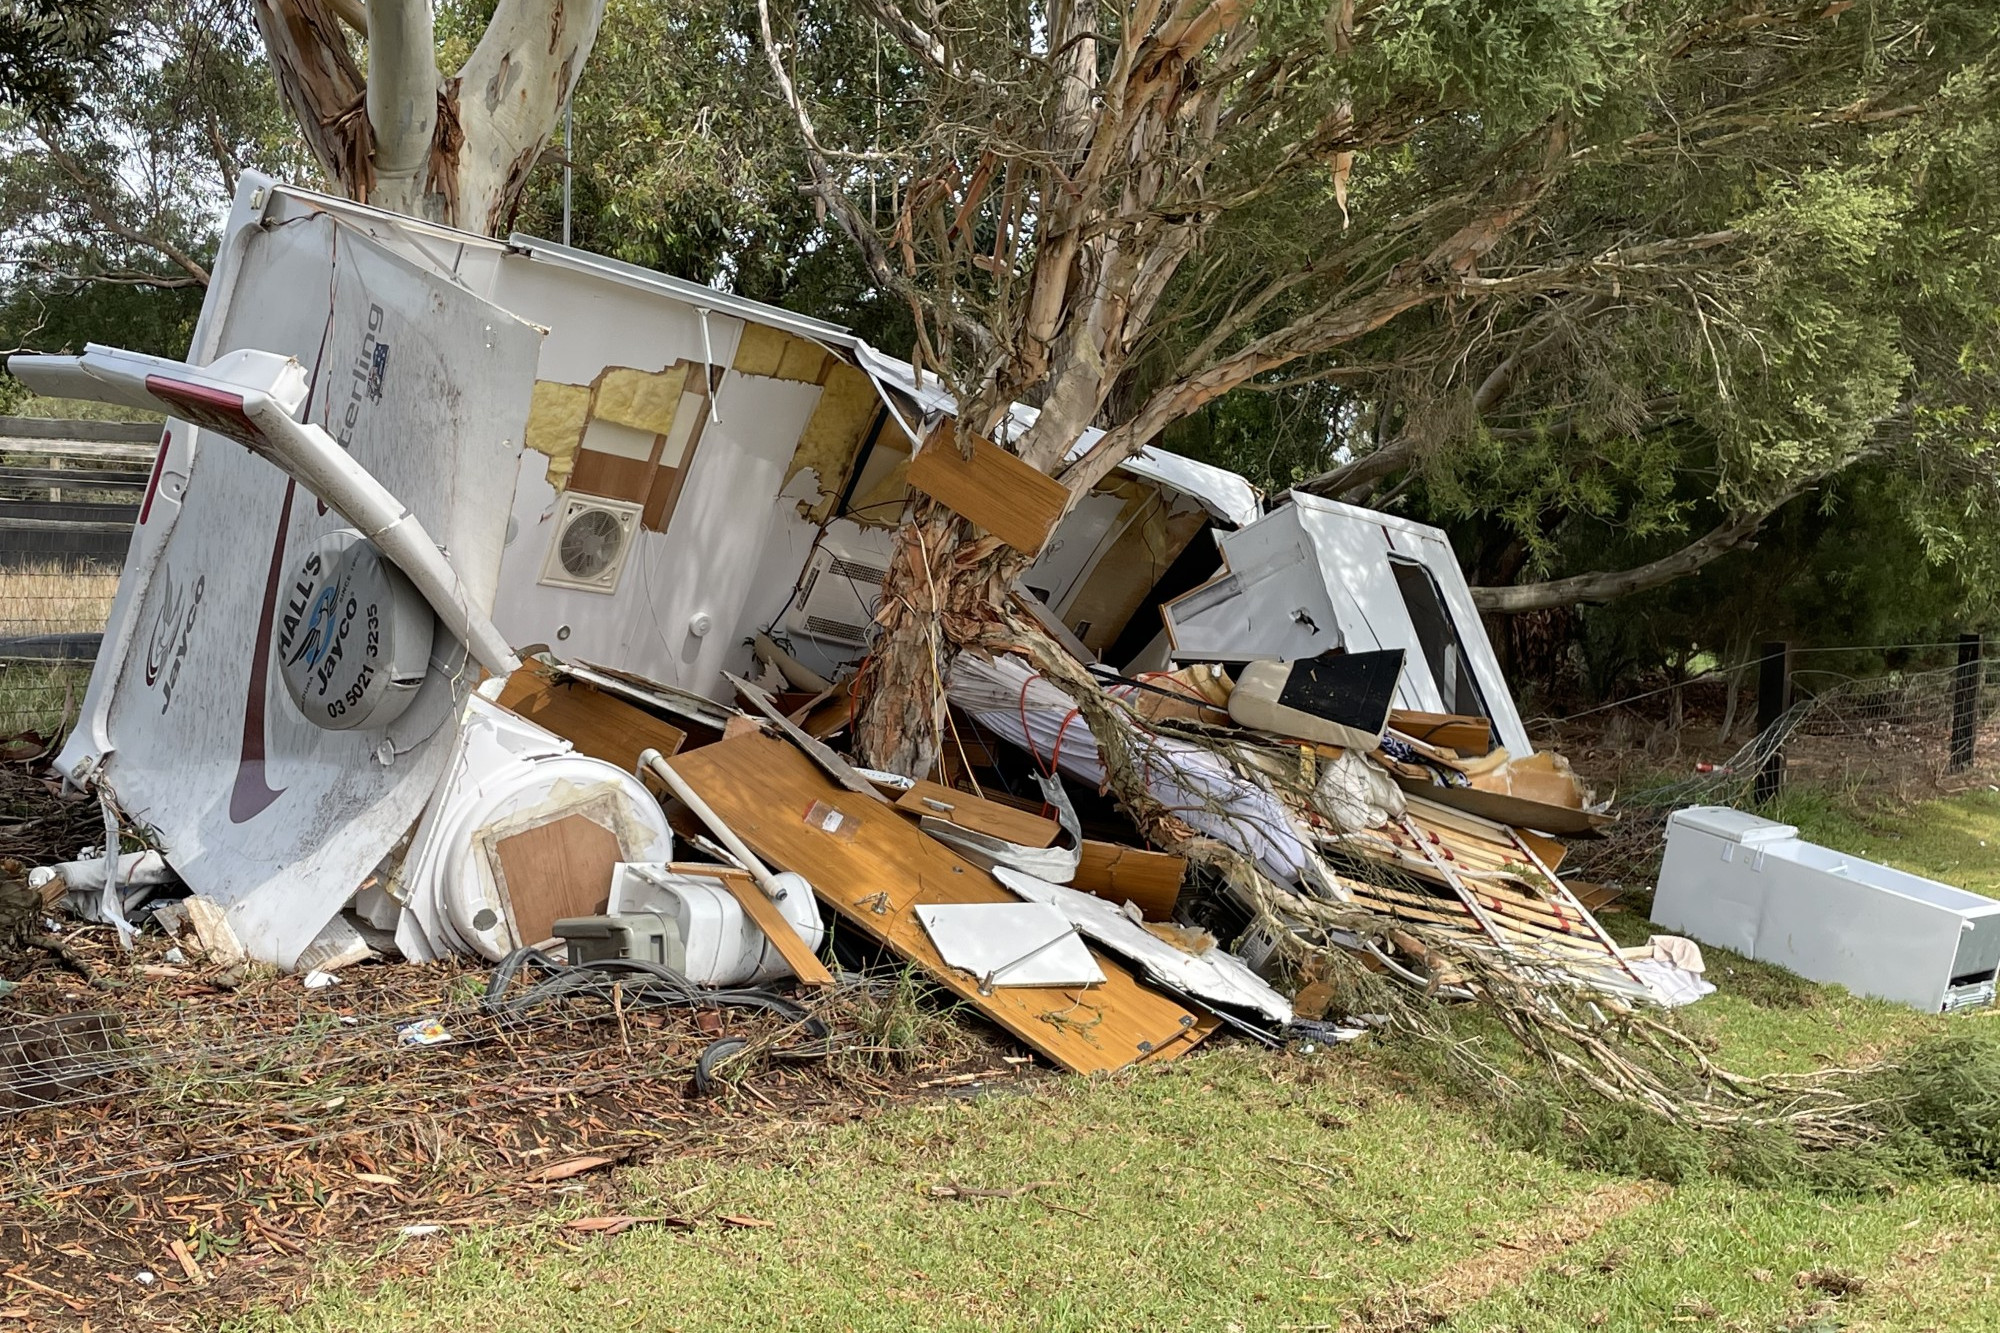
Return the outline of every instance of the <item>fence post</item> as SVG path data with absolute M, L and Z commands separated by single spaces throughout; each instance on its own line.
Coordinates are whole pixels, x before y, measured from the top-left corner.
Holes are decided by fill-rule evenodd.
M 1759 664 L 1757 725 L 1759 737 L 1767 736 L 1791 706 L 1791 681 L 1788 642 L 1772 641 L 1762 645 Z M 1785 761 L 1783 742 L 1778 740 L 1771 748 L 1756 776 L 1754 790 L 1755 801 L 1760 805 L 1772 801 L 1782 789 Z
M 1975 755 L 1979 699 L 1982 670 L 1982 640 L 1979 634 L 1966 634 L 1959 637 L 1958 662 L 1954 680 L 1952 725 L 1950 747 L 1950 771 L 1958 772 L 1971 768 Z

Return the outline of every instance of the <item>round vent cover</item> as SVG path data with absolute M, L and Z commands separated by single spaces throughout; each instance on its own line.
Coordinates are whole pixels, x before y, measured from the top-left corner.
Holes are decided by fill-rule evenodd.
M 342 529 L 325 535 L 296 570 L 276 631 L 275 647 L 284 685 L 299 710 L 317 726 L 331 730 L 385 727 L 405 710 L 427 673 L 435 630 L 435 613 L 405 577 L 356 531 Z
M 565 573 L 579 580 L 594 580 L 602 576 L 617 560 L 623 540 L 623 524 L 617 514 L 601 509 L 586 509 L 574 514 L 564 528 L 559 541 L 558 557 Z

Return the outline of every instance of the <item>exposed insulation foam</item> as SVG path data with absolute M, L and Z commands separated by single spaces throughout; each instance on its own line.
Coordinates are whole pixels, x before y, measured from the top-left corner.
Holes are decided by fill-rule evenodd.
M 558 492 L 566 488 L 589 412 L 592 390 L 588 387 L 538 379 L 534 386 L 524 439 L 525 446 L 549 457 L 547 480 Z
M 804 383 L 817 383 L 825 370 L 828 358 L 824 349 L 813 343 L 768 326 L 754 323 L 746 323 L 740 336 L 732 368 L 739 374 L 769 377 Z
M 680 362 L 660 371 L 649 372 L 627 367 L 610 367 L 599 377 L 592 416 L 637 429 L 650 435 L 667 434 L 671 429 L 686 381 L 687 367 Z
M 864 373 L 842 362 L 830 370 L 814 410 L 800 436 L 783 481 L 787 485 L 802 471 L 812 471 L 820 500 L 802 510 L 803 516 L 815 523 L 825 520 L 852 465 L 853 458 L 881 404 L 873 385 Z

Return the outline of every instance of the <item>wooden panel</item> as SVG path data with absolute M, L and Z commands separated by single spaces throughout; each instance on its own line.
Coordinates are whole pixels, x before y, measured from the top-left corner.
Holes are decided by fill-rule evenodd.
M 1565 837 L 1595 837 L 1616 821 L 1615 817 L 1556 805 L 1551 805 L 1472 787 L 1439 786 L 1428 781 L 1394 773 L 1395 780 L 1408 794 L 1473 815 L 1511 826 Z
M 598 915 L 605 912 L 613 867 L 624 858 L 616 834 L 582 814 L 571 814 L 496 841 L 492 847 L 500 864 L 517 944 L 535 944 L 552 937 L 554 921 L 568 917 Z
M 570 741 L 579 753 L 610 762 L 630 773 L 637 767 L 639 754 L 649 747 L 666 755 L 675 754 L 686 739 L 684 732 L 634 706 L 582 683 L 556 682 L 542 663 L 528 662 L 510 677 L 498 701 L 501 705 Z
M 1515 828 L 1514 835 L 1527 845 L 1551 872 L 1557 870 L 1567 854 L 1567 847 L 1560 842 L 1527 829 Z
M 1070 887 L 1116 902 L 1132 901 L 1149 921 L 1169 921 L 1177 899 L 1187 862 L 1179 856 L 1099 841 L 1084 840 L 1078 869 Z
M 585 494 L 643 504 L 648 499 L 655 468 L 648 460 L 624 457 L 587 448 L 577 451 L 569 489 Z
M 1462 756 L 1483 756 L 1492 749 L 1492 727 L 1489 719 L 1459 715 L 1400 709 L 1392 709 L 1389 724 L 1403 735 L 1438 746 L 1448 747 Z
M 779 952 L 800 982 L 806 986 L 819 987 L 833 984 L 832 975 L 777 906 L 748 875 L 731 873 L 718 876 Z
M 924 780 L 899 797 L 895 805 L 916 816 L 931 815 L 964 828 L 1023 846 L 1041 848 L 1052 846 L 1060 832 L 1060 825 L 1054 821 Z
M 1068 488 L 992 443 L 974 437 L 970 460 L 960 454 L 952 423 L 947 419 L 931 436 L 909 467 L 907 482 L 1027 556 L 1038 553 L 1069 503 Z
M 945 966 L 912 909 L 919 904 L 1017 902 L 992 876 L 925 835 L 903 814 L 832 784 L 796 748 L 771 736 L 746 735 L 679 756 L 672 766 L 762 859 L 811 880 L 819 897 L 848 922 L 910 961 L 1038 1052 L 1075 1073 L 1116 1069 L 1143 1060 L 1172 1058 L 1190 1049 L 1218 1025 L 1213 1014 L 1191 1010 L 1138 982 L 1119 960 L 1093 950 L 1107 982 L 1096 987 L 1000 988 L 983 995 L 974 980 Z M 823 818 L 809 826 L 805 816 L 815 809 Z
M 707 393 L 699 375 L 690 377 L 688 390 L 682 401 L 682 410 L 694 414 L 688 425 L 688 434 L 676 457 L 664 459 L 654 473 L 642 516 L 642 525 L 649 530 L 662 533 L 667 530 L 685 484 L 709 418 Z

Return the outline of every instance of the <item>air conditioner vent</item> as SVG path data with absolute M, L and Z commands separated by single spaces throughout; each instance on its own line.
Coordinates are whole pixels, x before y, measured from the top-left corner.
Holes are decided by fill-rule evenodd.
M 888 571 L 887 566 L 894 537 L 891 532 L 866 531 L 831 534 L 813 552 L 785 621 L 789 631 L 821 641 L 858 647 L 865 644 Z

